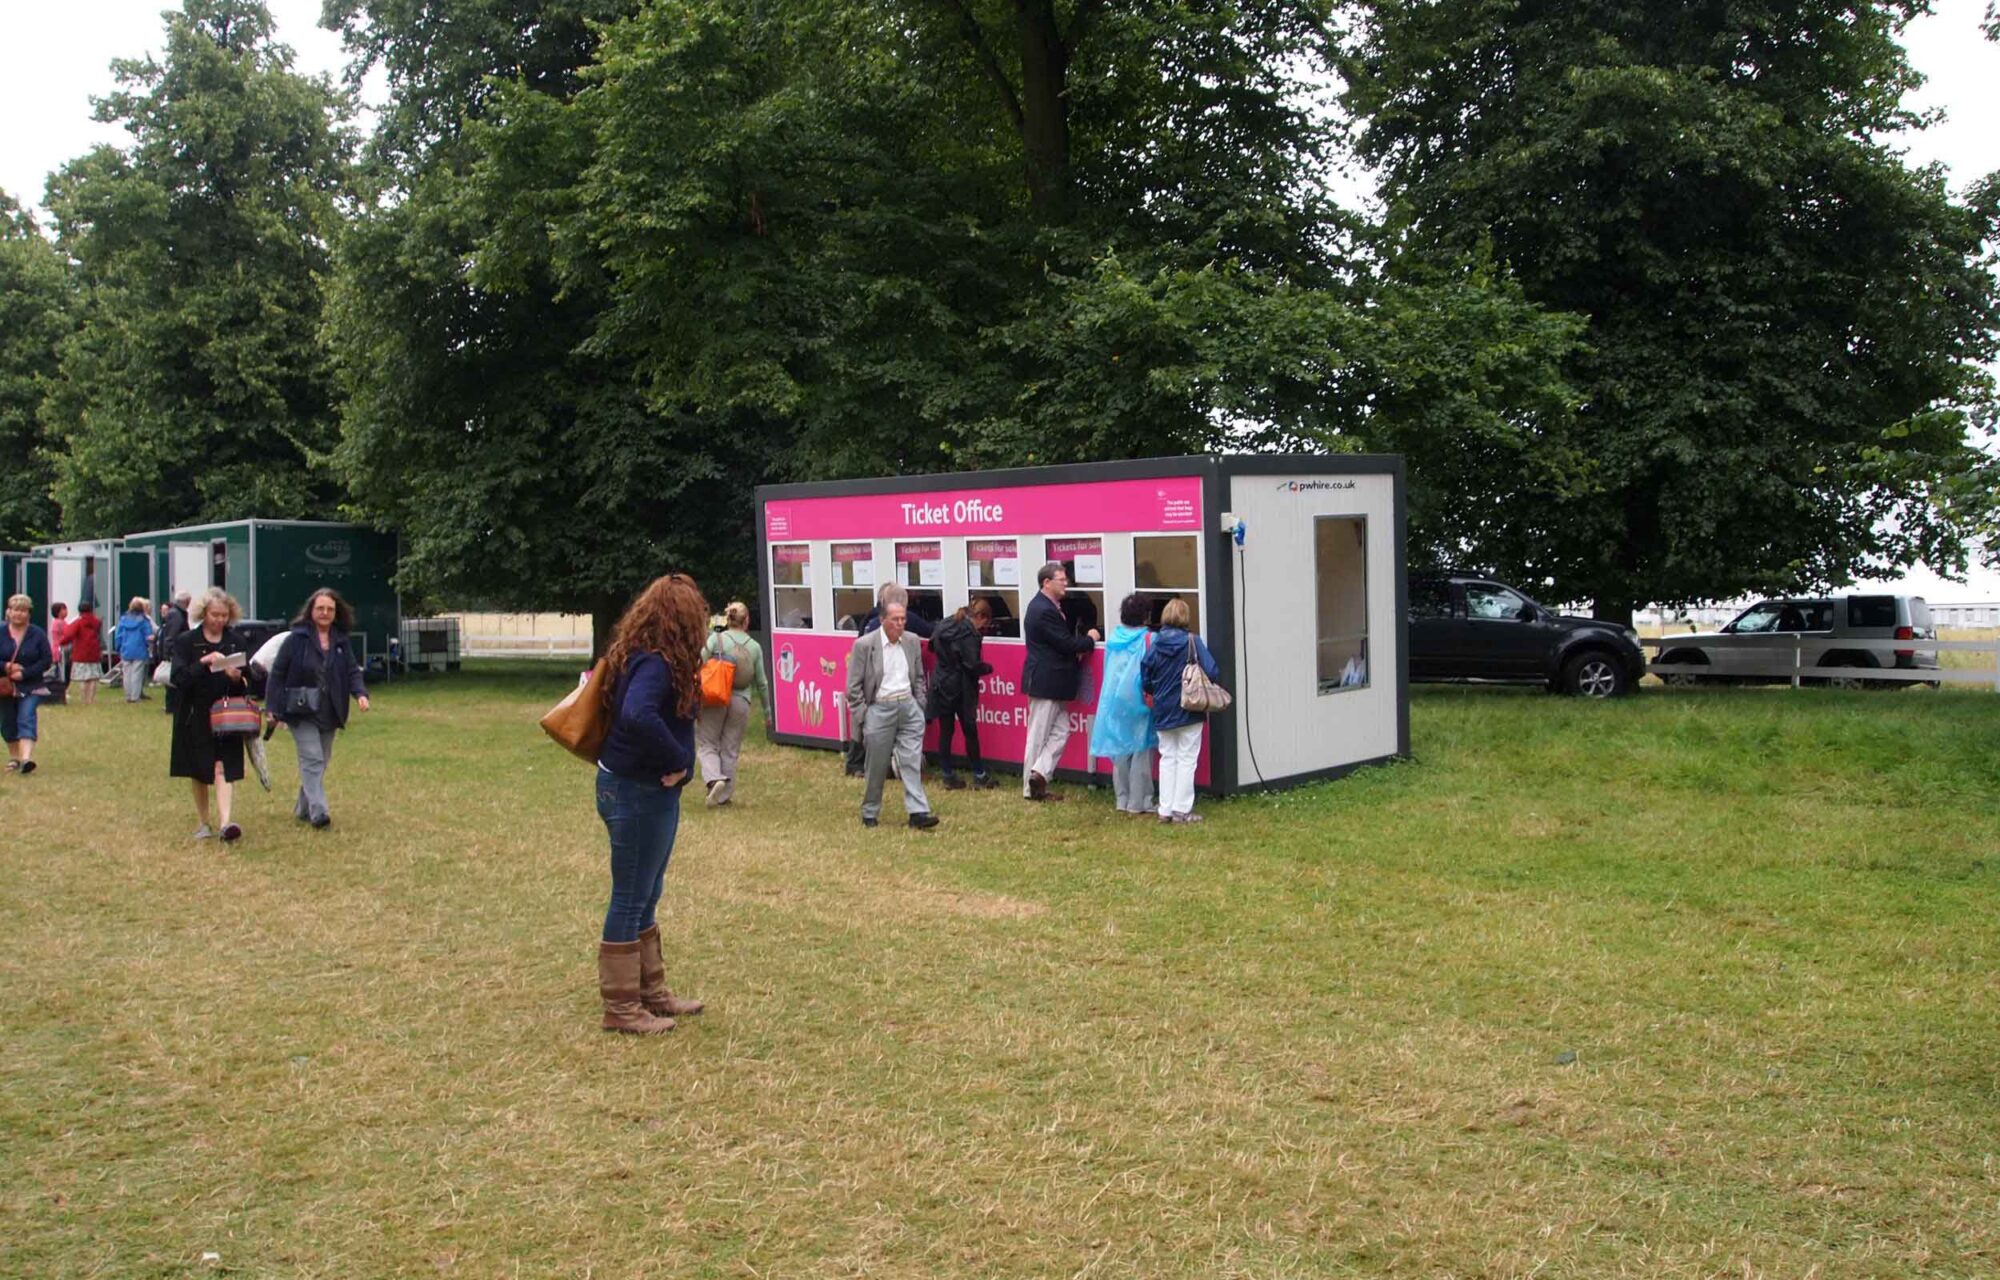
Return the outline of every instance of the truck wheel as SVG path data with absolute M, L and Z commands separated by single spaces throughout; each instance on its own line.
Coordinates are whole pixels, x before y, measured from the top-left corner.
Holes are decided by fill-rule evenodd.
M 1570 695 L 1593 698 L 1609 698 L 1621 695 L 1629 689 L 1629 677 L 1614 657 L 1602 651 L 1589 651 L 1575 656 L 1568 660 L 1563 669 L 1561 689 Z

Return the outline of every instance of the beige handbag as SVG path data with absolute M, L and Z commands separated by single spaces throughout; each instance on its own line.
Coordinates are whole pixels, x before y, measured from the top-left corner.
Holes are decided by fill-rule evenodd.
M 1207 676 L 1199 663 L 1195 637 L 1189 633 L 1188 661 L 1183 670 L 1181 693 L 1181 707 L 1188 712 L 1205 713 L 1226 710 L 1233 700 L 1230 694 Z

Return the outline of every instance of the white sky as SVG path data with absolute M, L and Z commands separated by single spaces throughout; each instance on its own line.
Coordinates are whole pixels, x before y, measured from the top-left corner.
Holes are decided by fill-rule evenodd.
M 121 144 L 124 131 L 92 121 L 90 98 L 112 90 L 110 60 L 159 51 L 165 0 L 0 0 L 0 187 L 25 204 L 40 205 L 47 174 L 99 143 Z M 2000 45 L 1985 40 L 1977 28 L 1987 0 L 1937 0 L 1935 14 L 1913 23 L 1906 40 L 1914 64 L 1929 80 L 1912 105 L 1945 112 L 1944 121 L 1909 142 L 1913 160 L 1946 164 L 1956 191 L 2000 166 Z M 317 28 L 321 0 L 265 0 L 275 19 L 279 39 L 296 50 L 298 71 L 338 75 L 342 62 L 337 36 Z M 1986 570 L 1961 586 L 1918 571 L 1905 580 L 1909 588 L 1934 600 L 2000 600 L 2000 570 Z

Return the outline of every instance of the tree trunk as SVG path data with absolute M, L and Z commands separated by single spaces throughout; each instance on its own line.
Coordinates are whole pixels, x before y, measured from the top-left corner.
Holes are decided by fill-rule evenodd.
M 592 596 L 589 602 L 592 616 L 592 660 L 602 657 L 608 648 L 613 630 L 631 599 L 631 593 L 601 593 Z
M 1043 222 L 1058 223 L 1069 218 L 1071 201 L 1070 145 L 1066 85 L 1069 50 L 1058 24 L 1053 0 L 1017 0 L 1022 73 L 1020 130 L 1023 142 L 1031 206 Z

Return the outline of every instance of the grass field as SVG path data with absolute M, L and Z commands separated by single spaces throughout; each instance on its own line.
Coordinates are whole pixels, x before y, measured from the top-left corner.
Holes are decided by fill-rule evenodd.
M 606 884 L 588 771 L 545 742 L 532 722 L 568 683 L 566 668 L 519 664 L 388 689 L 339 743 L 331 831 L 295 827 L 284 795 L 243 792 L 241 846 L 195 843 L 184 784 L 169 783 L 159 704 L 47 710 L 41 772 L 0 782 L 0 1276 L 988 1277 L 1659 1276 L 1991 1277 L 2000 1261 L 2000 698 L 1976 692 L 1652 691 L 1604 706 L 1509 690 L 1421 689 L 1413 698 L 1414 761 L 1275 796 L 1206 803 L 1203 828 L 1119 818 L 1102 792 L 1058 807 L 940 791 L 938 833 L 858 827 L 855 790 L 828 754 L 755 746 L 731 810 L 687 814 L 664 902 L 671 978 L 710 1009 L 660 1040 L 598 1033 L 592 952 Z

